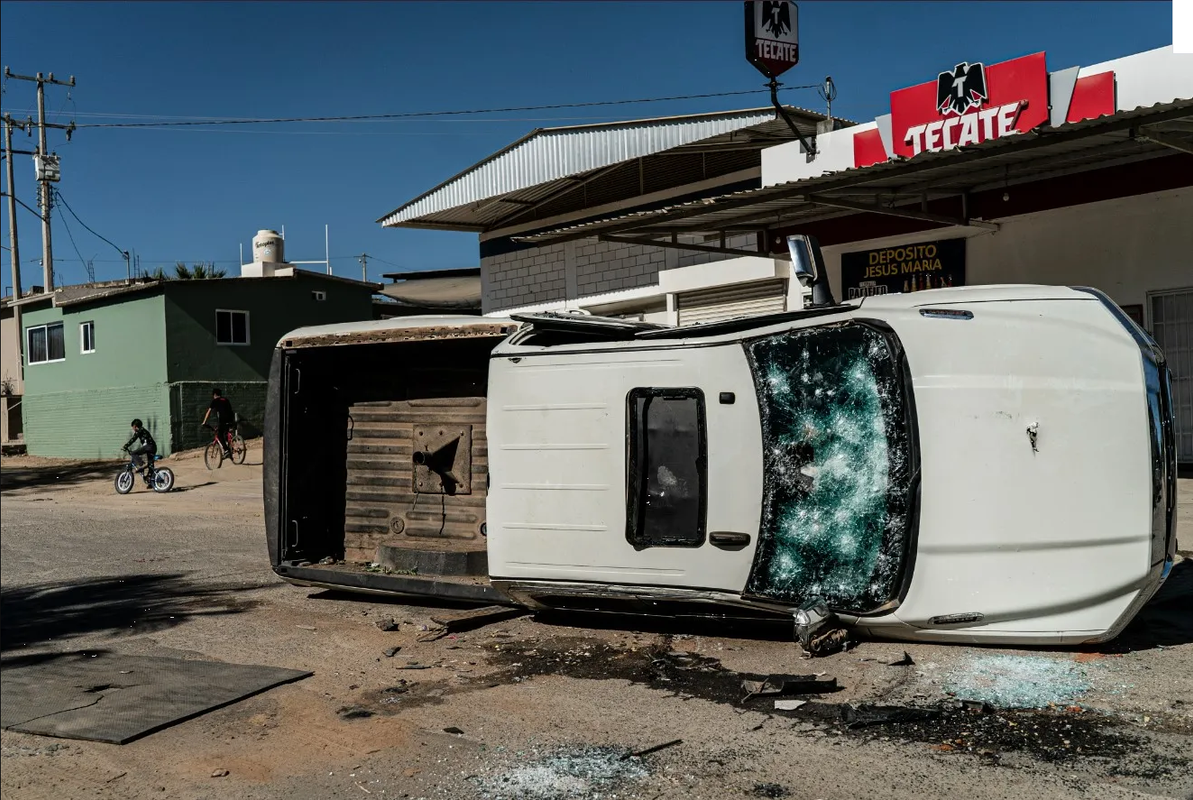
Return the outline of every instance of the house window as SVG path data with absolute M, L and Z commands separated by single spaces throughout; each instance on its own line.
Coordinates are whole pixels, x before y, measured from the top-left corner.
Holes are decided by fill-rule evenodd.
M 704 395 L 699 389 L 668 389 L 642 388 L 631 390 L 628 400 L 627 540 L 637 549 L 662 546 L 679 547 L 699 547 L 705 542 L 707 462 Z
M 313 300 L 318 301 L 326 301 L 326 292 L 321 290 L 316 290 L 312 292 L 312 296 Z
M 27 355 L 29 364 L 46 363 L 65 360 L 64 331 L 63 322 L 27 328 Z
M 93 321 L 80 323 L 80 339 L 81 353 L 86 354 L 95 353 L 95 330 Z
M 216 310 L 216 332 L 217 344 L 226 345 L 246 345 L 250 344 L 249 329 L 249 315 L 247 311 L 225 310 Z

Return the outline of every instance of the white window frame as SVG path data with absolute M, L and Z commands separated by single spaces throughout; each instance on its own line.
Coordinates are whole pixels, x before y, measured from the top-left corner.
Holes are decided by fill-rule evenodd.
M 222 309 L 216 308 L 216 329 L 215 333 L 217 345 L 224 346 L 251 346 L 251 339 L 250 314 L 248 310 Z M 229 341 L 225 342 L 219 340 L 219 314 L 226 313 L 231 315 L 240 314 L 244 316 L 245 324 L 245 342 L 240 342 Z M 234 330 L 234 325 L 230 327 Z
M 25 342 L 26 348 L 25 353 L 27 366 L 64 362 L 66 360 L 65 351 L 66 353 L 65 339 L 63 339 L 63 357 L 58 359 L 49 359 L 38 361 L 33 361 L 31 357 L 32 353 L 32 349 L 30 345 L 30 336 L 33 331 L 40 330 L 46 330 L 46 354 L 49 355 L 49 342 L 48 329 L 55 326 L 63 328 L 63 338 L 65 333 L 65 327 L 64 322 L 55 322 L 38 325 L 30 326 L 25 329 L 26 340 Z
M 80 336 L 80 354 L 92 354 L 96 352 L 95 345 L 95 325 L 94 321 L 87 321 L 79 324 Z M 87 349 L 87 340 L 90 339 L 90 349 Z M 84 332 L 89 330 L 89 334 Z

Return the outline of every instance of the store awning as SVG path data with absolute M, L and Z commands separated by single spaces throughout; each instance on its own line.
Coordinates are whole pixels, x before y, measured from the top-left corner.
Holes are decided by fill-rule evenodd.
M 1004 138 L 942 152 L 926 152 L 910 159 L 897 159 L 862 168 L 847 169 L 822 176 L 645 211 L 634 212 L 515 237 L 519 241 L 544 244 L 591 238 L 652 244 L 752 256 L 758 252 L 679 243 L 680 236 L 761 232 L 859 213 L 874 213 L 944 224 L 997 227 L 996 223 L 967 214 L 965 199 L 972 193 L 1153 159 L 1176 153 L 1193 154 L 1193 100 L 1186 99 Z M 931 200 L 959 198 L 956 216 L 928 211 Z M 1187 164 L 1193 180 L 1193 159 L 1180 158 L 1180 164 Z
M 605 203 L 758 167 L 759 151 L 796 138 L 772 107 L 731 111 L 541 129 L 534 131 L 377 220 L 382 226 L 481 232 L 518 223 L 533 222 L 539 209 L 555 214 L 576 212 L 597 202 Z M 824 117 L 815 111 L 785 106 L 804 135 L 812 135 Z M 852 124 L 845 120 L 836 120 L 838 126 Z

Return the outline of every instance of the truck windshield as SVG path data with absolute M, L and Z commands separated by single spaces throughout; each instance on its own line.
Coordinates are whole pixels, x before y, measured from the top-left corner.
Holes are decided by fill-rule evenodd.
M 899 597 L 913 534 L 914 483 L 917 472 L 914 426 L 895 335 L 852 322 L 780 333 L 744 343 L 753 374 L 761 413 L 764 461 L 764 496 L 758 548 L 746 589 L 749 595 L 795 605 L 820 597 L 834 610 L 851 613 L 869 613 Z

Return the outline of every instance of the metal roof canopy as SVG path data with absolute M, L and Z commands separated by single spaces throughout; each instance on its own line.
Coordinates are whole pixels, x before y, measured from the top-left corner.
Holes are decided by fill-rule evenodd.
M 749 251 L 724 248 L 725 234 L 755 232 L 866 212 L 955 225 L 998 228 L 994 222 L 928 213 L 924 208 L 929 198 L 960 197 L 964 209 L 969 193 L 1158 157 L 1175 151 L 1193 153 L 1193 100 L 1180 100 L 1104 117 L 987 141 L 973 146 L 882 162 L 868 167 L 847 169 L 827 175 L 672 206 L 655 210 L 630 213 L 513 238 L 521 242 L 556 243 L 591 238 L 737 255 L 772 255 L 767 251 Z M 721 234 L 722 247 L 680 243 L 677 237 L 695 234 Z
M 771 107 L 588 125 L 538 129 L 377 220 L 384 226 L 482 232 L 510 225 L 518 221 L 533 222 L 532 212 L 627 166 L 632 173 L 649 167 L 665 173 L 677 154 L 706 154 L 759 153 L 763 148 L 793 140 L 794 134 Z M 805 135 L 813 134 L 823 114 L 787 105 Z M 625 192 L 614 201 L 644 193 L 637 173 Z M 834 118 L 842 127 L 854 124 L 850 121 Z M 672 185 L 682 185 L 689 181 L 679 177 Z

